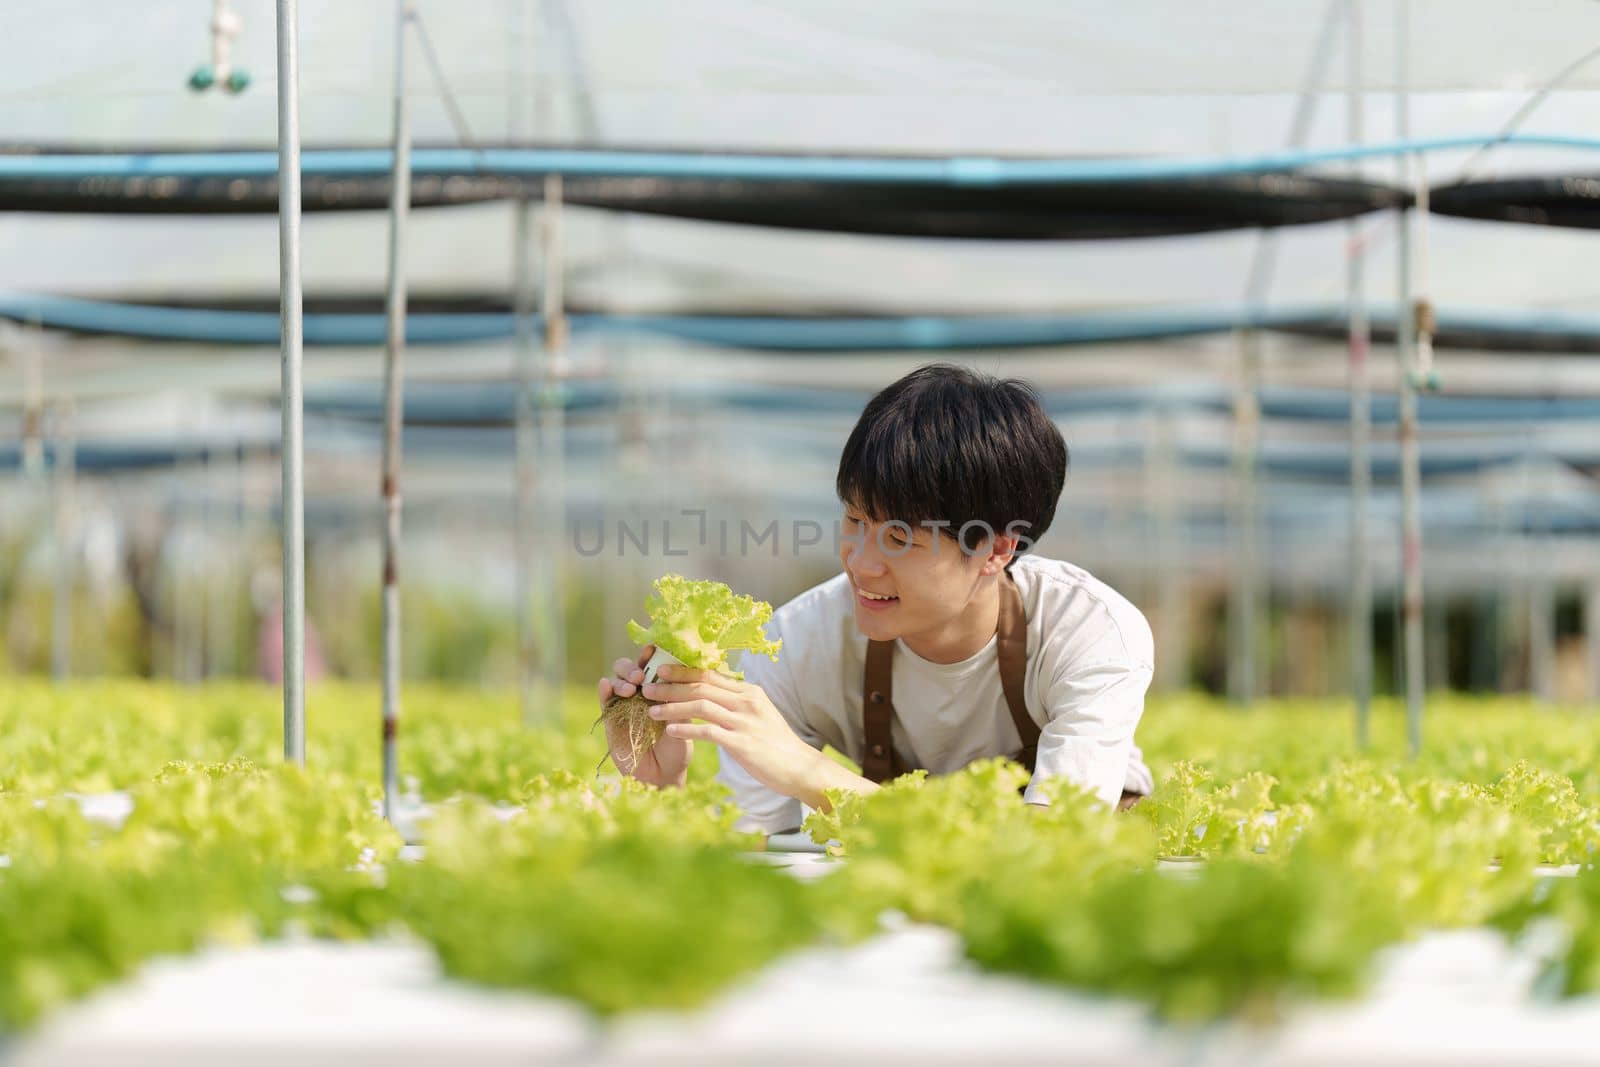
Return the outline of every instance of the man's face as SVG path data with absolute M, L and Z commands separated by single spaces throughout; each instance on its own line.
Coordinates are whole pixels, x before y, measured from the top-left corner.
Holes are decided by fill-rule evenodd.
M 959 616 L 971 601 L 982 575 L 1002 569 L 991 562 L 991 542 L 982 543 L 974 552 L 964 552 L 955 538 L 929 526 L 912 526 L 894 521 L 873 522 L 853 507 L 846 507 L 841 526 L 840 559 L 855 591 L 855 622 L 868 639 L 885 641 L 934 631 Z

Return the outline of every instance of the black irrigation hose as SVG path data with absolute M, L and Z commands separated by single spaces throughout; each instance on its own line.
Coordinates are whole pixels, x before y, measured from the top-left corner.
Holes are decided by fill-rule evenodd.
M 1092 183 L 1040 183 L 993 188 L 837 181 L 753 181 L 745 179 L 567 177 L 564 197 L 571 203 L 619 211 L 770 227 L 888 235 L 1016 240 L 1113 238 L 1188 234 L 1230 229 L 1295 225 L 1342 219 L 1407 204 L 1408 195 L 1386 185 L 1289 173 L 1269 173 Z M 162 214 L 272 213 L 277 209 L 276 178 L 97 178 L 81 179 L 0 178 L 0 211 Z M 413 207 L 423 208 L 542 196 L 541 178 L 418 172 L 413 181 Z M 334 177 L 308 175 L 303 178 L 303 204 L 306 211 L 383 210 L 387 207 L 388 176 Z M 0 149 L 0 153 L 32 154 L 45 149 L 28 146 Z
M 1432 210 L 1437 214 L 1527 224 L 1579 228 L 1600 228 L 1600 176 L 1573 175 L 1561 177 L 1542 177 L 1473 182 L 1437 188 L 1431 192 Z

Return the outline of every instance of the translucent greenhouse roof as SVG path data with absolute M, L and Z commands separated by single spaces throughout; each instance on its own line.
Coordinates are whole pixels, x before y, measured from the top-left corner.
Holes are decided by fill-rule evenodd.
M 483 137 L 509 132 L 508 97 L 519 88 L 529 100 L 523 122 L 548 114 L 558 136 L 576 133 L 575 97 L 586 97 L 602 136 L 614 142 L 714 146 L 1107 154 L 1238 151 L 1280 147 L 1294 96 L 1305 86 L 1330 5 L 1324 0 L 1288 0 L 1245 7 L 1168 0 L 1131 5 L 1092 0 L 1000 0 L 988 4 L 816 2 L 799 9 L 776 0 L 695 0 L 667 5 L 635 0 L 543 5 L 534 0 L 465 5 L 425 0 L 418 5 L 469 124 Z M 205 56 L 210 5 L 199 0 L 130 6 L 79 0 L 23 0 L 0 12 L 0 38 L 20 43 L 48 32 L 50 48 L 16 48 L 0 85 L 8 110 L 8 138 L 269 144 L 274 135 L 274 20 L 271 0 L 237 0 L 244 26 L 235 53 L 256 84 L 227 107 L 183 91 L 184 78 Z M 1586 0 L 1551 0 L 1531 19 L 1525 7 L 1492 0 L 1412 0 L 1409 81 L 1418 98 L 1417 132 L 1493 125 L 1600 36 L 1600 10 Z M 305 139 L 385 141 L 389 131 L 390 4 L 307 0 L 300 5 Z M 1366 85 L 1377 94 L 1395 88 L 1394 4 L 1370 1 L 1360 5 Z M 450 136 L 448 119 L 438 104 L 416 111 L 420 138 Z M 1343 89 L 1342 31 L 1334 31 L 1332 87 Z M 1600 68 L 1589 68 L 1566 83 L 1574 91 L 1600 88 Z M 1344 119 L 1331 111 L 1312 139 L 1325 139 Z M 436 92 L 420 63 L 413 79 L 419 93 Z M 531 107 L 536 89 L 552 100 Z
M 1064 156 L 1224 155 L 1282 150 L 1331 5 L 1299 0 L 1240 8 L 1182 3 L 817 4 L 737 3 L 450 4 L 424 0 L 419 5 L 451 90 L 475 137 L 707 148 L 1045 154 Z M 787 232 L 573 211 L 568 230 L 571 297 L 576 303 L 619 310 L 871 308 L 912 313 L 1057 310 L 1239 301 L 1258 240 L 1252 233 L 1029 247 Z M 271 146 L 275 137 L 272 4 L 240 0 L 239 60 L 257 79 L 240 97 L 188 93 L 182 82 L 206 54 L 209 5 L 198 0 L 136 7 L 67 2 L 10 4 L 0 14 L 0 39 L 49 41 L 49 47 L 18 48 L 0 78 L 9 142 Z M 271 218 L 187 220 L 0 215 L 0 288 L 87 295 L 274 291 L 276 236 Z M 1512 4 L 1413 0 L 1410 37 L 1413 136 L 1489 135 L 1600 36 L 1600 8 L 1588 0 L 1557 0 L 1532 19 Z M 1588 234 L 1437 218 L 1430 225 L 1429 288 L 1443 304 L 1593 308 Z M 388 4 L 308 0 L 301 6 L 305 142 L 381 144 L 388 138 L 392 13 Z M 506 286 L 511 255 L 506 206 L 490 204 L 413 215 L 411 269 L 415 287 L 479 291 Z M 308 218 L 304 261 L 308 292 L 374 292 L 381 287 L 384 221 L 379 215 Z M 1345 228 L 1335 223 L 1281 233 L 1271 300 L 1326 301 L 1342 293 Z M 1362 3 L 1367 140 L 1394 137 L 1394 5 Z M 1587 131 L 1600 64 L 1578 68 L 1522 127 L 1531 134 Z M 1334 20 L 1324 86 L 1305 138 L 1313 146 L 1346 142 L 1344 35 Z M 1600 171 L 1598 154 L 1505 148 L 1484 157 L 1479 175 Z M 416 137 L 446 143 L 456 136 L 431 73 L 412 63 Z M 1368 279 L 1374 295 L 1393 292 L 1387 220 L 1378 220 Z M 1449 178 L 1466 153 L 1434 156 L 1431 172 Z M 1394 163 L 1380 159 L 1364 166 L 1371 177 L 1392 178 Z

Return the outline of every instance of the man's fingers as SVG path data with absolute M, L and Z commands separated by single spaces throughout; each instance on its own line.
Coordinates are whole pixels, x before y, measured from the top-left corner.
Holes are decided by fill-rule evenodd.
M 738 697 L 733 692 L 705 682 L 693 682 L 671 683 L 656 682 L 642 686 L 641 691 L 646 698 L 666 703 L 700 700 L 716 704 L 736 714 L 740 709 L 732 702 Z
M 650 644 L 643 646 L 634 664 L 639 668 L 644 668 L 656 650 L 656 646 Z
M 610 699 L 613 693 L 611 680 L 606 678 L 599 679 L 598 690 L 599 698 L 602 703 Z
M 716 671 L 696 669 L 677 664 L 661 664 L 657 670 L 656 677 L 658 682 L 686 683 L 705 683 L 730 692 L 742 692 L 746 684 L 726 676 Z
M 667 736 L 691 741 L 698 740 L 724 745 L 732 736 L 729 731 L 715 724 L 709 723 L 670 723 L 666 729 Z
M 702 698 L 656 704 L 650 708 L 651 717 L 670 723 L 685 723 L 696 718 L 727 728 L 732 722 L 736 715 L 723 706 Z
M 614 677 L 611 681 L 613 691 L 620 697 L 632 697 L 636 691 L 637 685 L 643 681 L 644 672 L 631 659 L 624 657 L 617 659 L 613 665 Z

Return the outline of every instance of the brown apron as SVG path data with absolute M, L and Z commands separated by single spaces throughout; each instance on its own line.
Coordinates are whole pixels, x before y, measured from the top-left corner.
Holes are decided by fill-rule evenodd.
M 1041 729 L 1028 713 L 1023 699 L 1026 662 L 1026 617 L 1020 593 L 1009 573 L 1003 573 L 997 631 L 998 664 L 1003 693 L 1023 747 L 1010 757 L 1033 773 Z M 861 772 L 869 781 L 880 783 L 908 772 L 893 745 L 892 661 L 895 642 L 869 640 L 865 661 L 863 703 L 864 748 Z M 1124 791 L 1118 808 L 1125 809 L 1138 801 L 1140 794 Z

